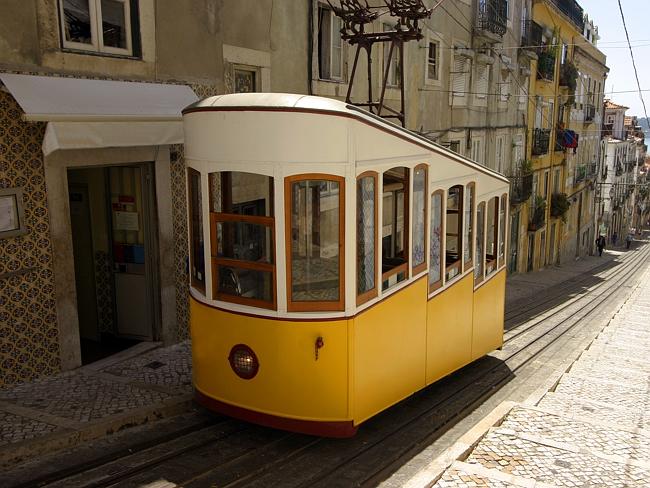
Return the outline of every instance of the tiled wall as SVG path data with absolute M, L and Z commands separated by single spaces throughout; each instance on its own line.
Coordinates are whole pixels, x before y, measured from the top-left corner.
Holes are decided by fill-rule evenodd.
M 49 233 L 49 223 L 42 152 L 41 146 L 46 124 L 21 121 L 22 111 L 11 95 L 0 91 L 0 188 L 12 188 L 19 187 L 23 189 L 23 205 L 28 233 L 20 236 L 0 239 L 0 387 L 18 382 L 31 380 L 58 372 L 60 368 L 51 243 Z

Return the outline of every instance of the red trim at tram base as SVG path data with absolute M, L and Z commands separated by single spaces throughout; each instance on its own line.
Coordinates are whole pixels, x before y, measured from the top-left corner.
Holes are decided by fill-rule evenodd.
M 211 398 L 195 389 L 194 394 L 197 403 L 210 410 L 235 418 L 249 422 L 273 428 L 311 435 L 338 438 L 347 438 L 355 435 L 358 427 L 353 425 L 353 421 L 313 421 L 288 418 L 262 413 L 228 404 Z

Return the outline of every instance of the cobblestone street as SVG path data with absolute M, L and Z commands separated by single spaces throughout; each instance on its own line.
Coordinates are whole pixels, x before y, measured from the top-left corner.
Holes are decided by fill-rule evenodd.
M 646 270 L 640 284 L 632 292 L 629 298 L 608 325 L 555 385 L 537 401 L 515 404 L 486 431 L 476 446 L 457 458 L 435 481 L 435 487 L 500 487 L 504 486 L 539 487 L 625 487 L 650 486 L 650 426 L 648 382 L 650 378 L 650 368 L 647 362 L 650 352 L 650 272 Z M 418 483 L 412 482 L 409 486 L 431 486 L 421 476 Z

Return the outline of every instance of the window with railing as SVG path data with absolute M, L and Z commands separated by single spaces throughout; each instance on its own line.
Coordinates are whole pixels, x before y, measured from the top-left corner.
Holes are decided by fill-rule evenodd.
M 499 36 L 503 36 L 505 33 L 507 28 L 508 8 L 507 0 L 479 0 L 478 5 L 477 26 L 479 30 L 486 31 Z
M 550 137 L 550 129 L 545 129 L 537 128 L 533 130 L 533 136 L 532 155 L 542 155 L 548 153 Z

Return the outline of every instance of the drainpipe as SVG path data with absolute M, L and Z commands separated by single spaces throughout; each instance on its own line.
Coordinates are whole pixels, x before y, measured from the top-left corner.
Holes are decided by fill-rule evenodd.
M 313 61 L 313 15 L 314 11 L 313 6 L 313 0 L 308 0 L 308 21 L 307 44 L 308 48 L 307 57 L 307 71 L 308 69 L 307 78 L 307 91 L 309 95 L 313 95 L 312 79 Z

